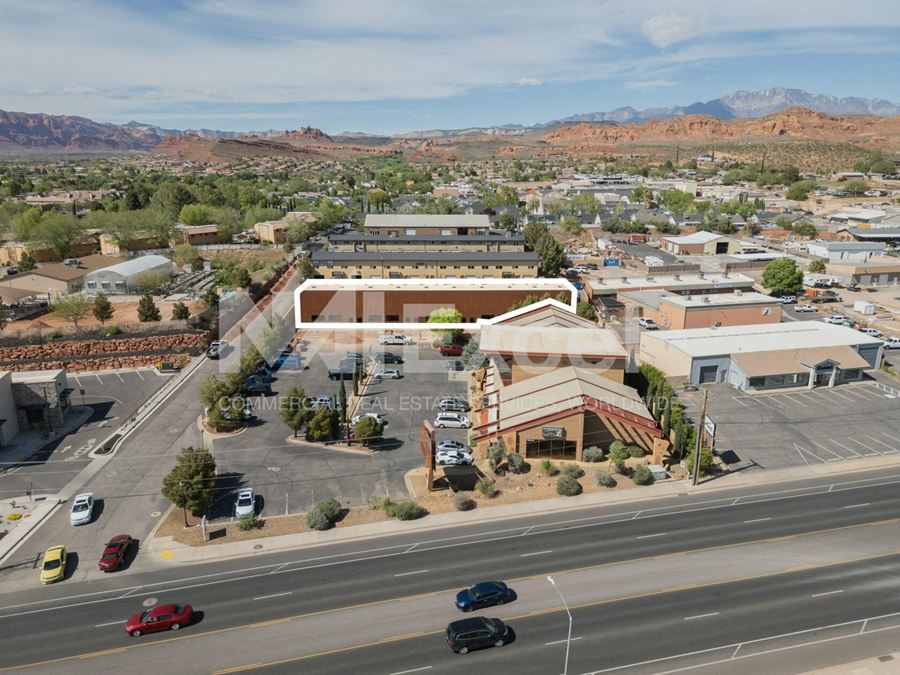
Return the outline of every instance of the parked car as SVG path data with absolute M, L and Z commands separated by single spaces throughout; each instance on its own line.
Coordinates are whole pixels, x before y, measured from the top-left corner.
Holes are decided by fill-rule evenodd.
M 395 369 L 382 369 L 384 370 L 379 370 L 374 373 L 374 378 L 389 379 L 400 379 L 401 377 L 399 370 Z
M 177 630 L 190 624 L 193 613 L 192 606 L 188 604 L 184 605 L 167 604 L 158 606 L 135 614 L 126 621 L 125 632 L 134 637 L 147 633 L 169 630 Z
M 457 451 L 444 450 L 440 451 L 437 451 L 435 455 L 435 461 L 437 465 L 471 465 L 474 460 L 473 456 L 470 454 Z
M 11 276 L 15 275 L 19 273 L 19 269 L 16 267 L 9 267 L 6 271 L 6 276 Z
M 240 517 L 255 513 L 255 495 L 252 488 L 244 488 L 239 491 L 235 501 L 234 512 L 235 517 Z
M 310 399 L 310 405 L 313 410 L 316 410 L 320 408 L 328 408 L 333 406 L 333 400 L 331 396 L 321 395 Z
M 120 570 L 125 556 L 133 540 L 130 535 L 124 534 L 112 537 L 105 546 L 98 562 L 98 569 L 103 572 L 110 572 Z
M 226 353 L 230 347 L 229 343 L 225 340 L 216 340 L 211 342 L 207 350 L 207 357 L 211 359 L 218 359 Z
M 842 324 L 849 319 L 843 315 L 839 314 L 833 314 L 822 319 L 825 323 L 836 324 Z
M 883 334 L 880 330 L 872 327 L 865 327 L 858 330 L 866 335 L 878 338 L 882 338 Z
M 454 412 L 440 412 L 436 417 L 434 421 L 434 426 L 438 428 L 469 428 L 471 425 L 471 421 L 466 417 Z
M 442 397 L 438 402 L 438 407 L 441 411 L 448 412 L 466 412 L 471 408 L 466 400 L 458 397 Z
M 594 263 L 586 263 L 582 266 L 588 270 L 594 271 L 595 270 L 599 270 L 599 268 L 598 264 Z
M 485 581 L 474 585 L 457 593 L 455 603 L 457 608 L 463 612 L 467 612 L 486 607 L 502 605 L 512 599 L 512 593 L 504 582 L 492 581 Z
M 402 364 L 404 361 L 402 357 L 393 353 L 389 352 L 375 353 L 373 357 L 376 362 L 387 364 Z
M 794 304 L 798 301 L 795 295 L 784 295 L 780 299 L 783 304 Z
M 464 370 L 464 364 L 458 360 L 454 360 L 447 363 L 447 370 L 453 372 L 459 372 Z
M 379 413 L 371 412 L 367 412 L 369 413 L 364 413 L 353 416 L 350 421 L 354 426 L 365 417 L 369 417 L 375 419 L 379 423 L 383 425 L 387 423 L 383 416 Z
M 94 502 L 93 493 L 85 493 L 77 495 L 74 499 L 70 514 L 70 523 L 74 526 L 90 523 L 93 515 Z
M 365 362 L 365 358 L 363 354 L 358 352 L 347 352 L 341 361 L 348 360 L 353 361 L 361 365 Z
M 501 647 L 508 641 L 509 629 L 502 620 L 495 618 L 474 617 L 451 622 L 446 629 L 446 640 L 448 645 L 453 652 L 464 655 L 472 650 L 492 646 Z
M 67 556 L 65 547 L 61 545 L 48 548 L 44 553 L 40 576 L 40 580 L 42 584 L 54 583 L 63 579 L 65 575 L 65 569 Z
M 439 347 L 439 351 L 442 356 L 456 356 L 454 357 L 462 356 L 463 352 L 463 346 L 455 344 L 451 344 L 449 345 L 443 345 Z
M 277 370 L 284 369 L 299 370 L 301 365 L 300 356 L 290 348 L 285 348 L 279 355 L 273 364 L 272 369 Z
M 647 330 L 655 330 L 659 329 L 658 323 L 657 325 L 654 320 L 649 318 L 638 318 L 638 325 L 643 328 Z
M 808 304 L 802 304 L 794 306 L 794 311 L 800 313 L 811 313 L 818 312 L 818 309 L 812 305 Z
M 471 454 L 471 449 L 467 444 L 451 439 L 448 439 L 437 442 L 436 447 L 436 451 L 454 451 L 469 454 Z
M 246 379 L 240 390 L 241 395 L 246 397 L 259 396 L 268 396 L 273 394 L 270 384 L 262 382 L 259 378 L 252 375 Z
M 413 344 L 413 340 L 405 335 L 399 334 L 380 334 L 378 338 L 380 345 L 402 345 Z
M 900 337 L 890 337 L 885 340 L 883 345 L 885 349 L 900 349 Z
M 264 383 L 267 384 L 271 382 L 273 378 L 273 371 L 264 366 L 255 371 L 254 376 L 255 376 Z
M 817 304 L 837 302 L 841 302 L 842 298 L 837 295 L 825 294 L 814 296 L 811 300 L 812 303 Z

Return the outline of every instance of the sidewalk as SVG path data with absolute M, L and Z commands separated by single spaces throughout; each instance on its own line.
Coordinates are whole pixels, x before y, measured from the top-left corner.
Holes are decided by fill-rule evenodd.
M 31 498 L 24 497 L 0 500 L 0 533 L 5 533 L 0 540 L 0 562 L 12 550 L 55 509 L 60 502 L 56 495 L 36 495 Z M 10 515 L 19 515 L 18 519 L 10 520 Z
M 50 432 L 46 435 L 39 431 L 28 431 L 17 434 L 13 439 L 13 443 L 7 446 L 0 447 L 0 467 L 8 469 L 10 464 L 26 461 L 43 447 L 60 439 L 74 432 L 90 418 L 94 410 L 89 406 L 73 406 L 64 419 L 63 426 Z
M 493 507 L 479 507 L 473 511 L 436 513 L 414 521 L 390 520 L 343 528 L 259 538 L 215 545 L 192 547 L 176 542 L 170 537 L 156 538 L 152 532 L 147 547 L 165 561 L 173 563 L 192 563 L 248 556 L 256 554 L 373 538 L 386 535 L 418 531 L 429 532 L 436 529 L 509 519 L 534 514 L 543 514 L 566 511 L 585 507 L 643 501 L 679 495 L 705 495 L 727 489 L 757 485 L 774 488 L 776 484 L 810 478 L 834 476 L 882 467 L 887 468 L 900 466 L 900 456 L 879 456 L 840 464 L 827 464 L 772 471 L 742 472 L 711 480 L 694 487 L 687 481 L 665 481 L 646 487 L 516 503 Z

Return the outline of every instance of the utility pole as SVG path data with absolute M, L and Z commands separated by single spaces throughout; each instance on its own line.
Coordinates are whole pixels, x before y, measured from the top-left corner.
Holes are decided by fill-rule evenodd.
M 568 617 L 568 631 L 566 643 L 566 649 L 563 675 L 567 675 L 570 649 L 572 629 L 572 616 L 565 598 L 556 583 L 555 579 L 551 576 L 546 576 L 547 580 L 554 588 L 562 601 Z
M 692 483 L 695 487 L 699 481 L 700 464 L 703 432 L 704 432 L 706 414 L 708 398 L 708 390 L 704 390 L 704 394 L 698 427 L 693 469 L 693 479 Z

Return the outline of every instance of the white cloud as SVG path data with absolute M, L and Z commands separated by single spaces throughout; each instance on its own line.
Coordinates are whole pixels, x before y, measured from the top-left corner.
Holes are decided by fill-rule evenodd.
M 522 77 L 518 82 L 519 85 L 524 86 L 538 86 L 542 84 L 542 82 L 540 79 L 528 77 Z
M 680 84 L 678 81 L 665 79 L 651 79 L 649 80 L 641 80 L 629 81 L 624 84 L 624 88 L 628 90 L 647 91 L 659 88 L 665 88 L 677 86 Z
M 651 44 L 660 48 L 665 48 L 669 46 L 696 36 L 698 32 L 697 18 L 681 14 L 661 14 L 645 20 L 641 25 L 642 32 Z

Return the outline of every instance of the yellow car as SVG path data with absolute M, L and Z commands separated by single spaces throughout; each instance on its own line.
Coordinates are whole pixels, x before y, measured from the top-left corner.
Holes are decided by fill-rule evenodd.
M 63 579 L 65 574 L 66 558 L 66 552 L 65 547 L 60 545 L 48 548 L 43 557 L 43 561 L 40 578 L 42 584 L 49 584 Z

